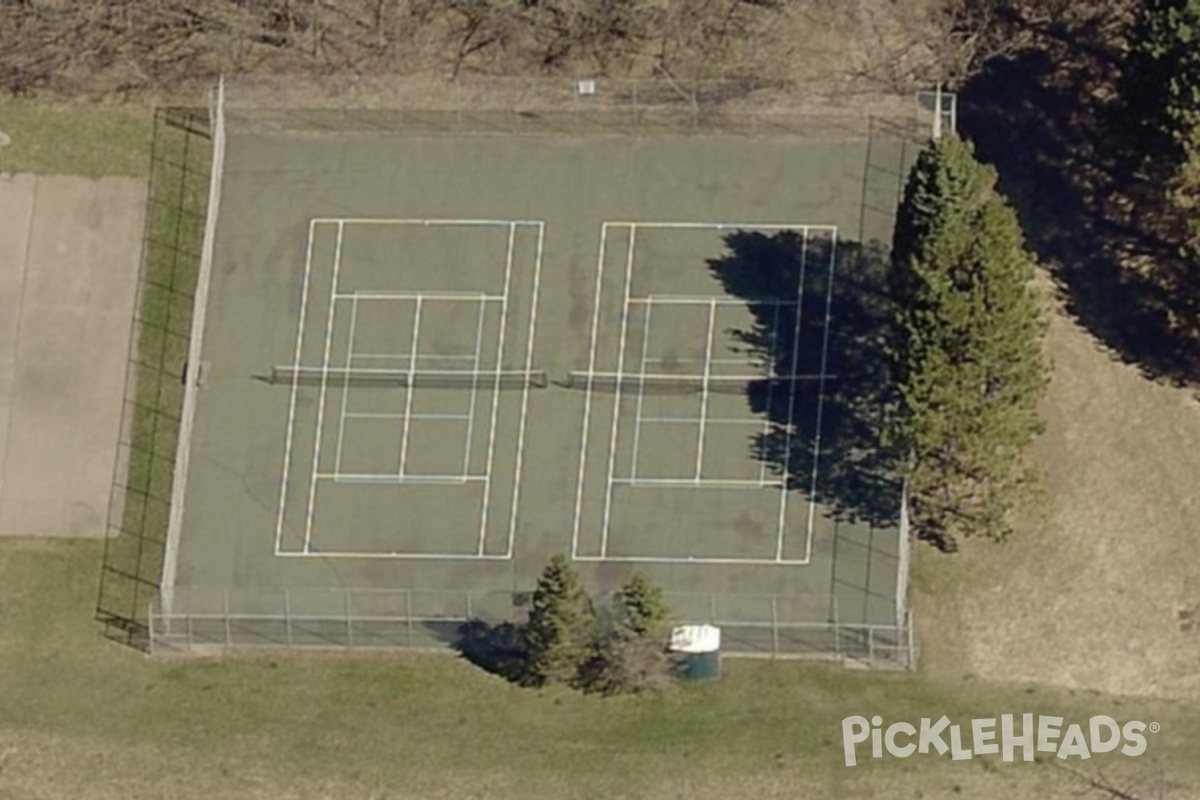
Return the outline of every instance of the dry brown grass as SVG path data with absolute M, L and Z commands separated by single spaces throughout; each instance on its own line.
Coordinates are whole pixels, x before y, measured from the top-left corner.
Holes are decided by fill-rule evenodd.
M 973 541 L 955 558 L 920 552 L 917 582 L 926 668 L 944 674 L 966 673 L 986 679 L 1029 681 L 1119 695 L 1200 699 L 1200 628 L 1187 630 L 1186 612 L 1200 604 L 1200 533 L 1197 477 L 1200 473 L 1200 404 L 1190 392 L 1149 382 L 1133 367 L 1118 362 L 1063 312 L 1054 312 L 1047 342 L 1054 375 L 1042 410 L 1048 429 L 1035 446 L 1035 458 L 1044 472 L 1049 499 L 1045 518 L 1002 546 Z

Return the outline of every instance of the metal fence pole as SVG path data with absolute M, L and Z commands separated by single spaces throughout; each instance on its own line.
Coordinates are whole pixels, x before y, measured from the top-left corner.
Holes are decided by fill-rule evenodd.
M 831 606 L 832 628 L 834 643 L 834 652 L 835 656 L 839 661 L 842 657 L 841 640 L 841 634 L 837 610 L 837 597 L 833 596 Z
M 412 601 L 412 595 L 411 590 L 404 590 L 405 606 L 405 613 L 407 640 L 407 647 L 413 648 L 413 624 Z
M 875 628 L 871 626 L 866 626 L 868 650 L 868 664 L 874 665 L 875 661 L 874 648 Z
M 779 644 L 779 628 L 777 596 L 772 595 L 770 599 L 771 603 L 771 611 L 772 649 L 772 653 L 773 657 L 778 657 L 780 651 Z
M 224 627 L 226 646 L 231 648 L 232 644 L 231 624 L 229 606 L 228 588 L 222 591 L 223 601 L 223 613 Z
M 193 647 L 193 639 L 192 618 L 190 614 L 184 617 L 186 624 L 187 649 L 190 651 Z
M 346 628 L 346 648 L 353 648 L 352 616 L 351 605 L 351 596 L 349 591 L 343 590 L 343 611 L 345 616 Z
M 293 638 L 291 617 L 290 608 L 290 592 L 286 587 L 283 591 L 285 627 L 285 639 L 288 647 L 291 648 L 293 645 Z

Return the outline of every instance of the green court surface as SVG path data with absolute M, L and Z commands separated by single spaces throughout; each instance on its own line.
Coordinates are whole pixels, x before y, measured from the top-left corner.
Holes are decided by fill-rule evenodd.
M 405 644 L 444 641 L 454 619 L 509 617 L 552 554 L 570 554 L 593 590 L 612 591 L 635 568 L 663 585 L 681 619 L 722 621 L 745 650 L 781 649 L 778 623 L 896 624 L 899 492 L 884 488 L 885 518 L 868 523 L 859 502 L 828 481 L 849 443 L 827 397 L 854 392 L 854 356 L 839 343 L 840 286 L 853 287 L 865 247 L 888 240 L 903 168 L 917 148 L 906 136 L 869 131 L 865 119 L 861 136 L 818 142 L 789 137 L 304 134 L 229 127 L 195 414 L 171 612 L 190 616 L 188 637 L 215 642 L 239 640 L 234 628 L 257 616 L 260 643 L 343 643 L 345 626 L 359 644 L 390 644 L 388 622 L 406 619 Z M 828 647 L 795 631 L 794 652 Z

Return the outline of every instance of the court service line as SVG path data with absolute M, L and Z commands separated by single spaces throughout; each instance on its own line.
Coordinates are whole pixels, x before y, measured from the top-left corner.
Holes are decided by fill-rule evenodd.
M 717 418 L 709 417 L 704 421 L 708 426 L 721 425 L 735 425 L 760 427 L 761 423 L 756 420 L 743 418 Z M 697 425 L 701 420 L 696 417 L 644 417 L 642 422 L 657 424 L 674 424 Z
M 795 305 L 797 301 L 784 301 L 769 297 L 742 297 L 734 298 L 704 295 L 689 295 L 655 294 L 655 295 L 632 297 L 630 302 L 636 305 L 710 305 L 714 303 L 723 306 L 767 305 L 781 305 L 786 306 Z
M 586 458 L 588 446 L 592 398 L 593 392 L 585 391 L 575 512 L 573 524 L 571 558 L 579 559 L 578 550 L 586 469 Z M 608 222 L 601 225 L 596 282 L 594 289 L 594 305 L 588 361 L 588 375 L 594 374 L 596 364 L 602 289 L 607 243 Z
M 637 399 L 630 476 L 636 480 L 637 474 L 638 460 L 640 441 L 640 434 L 643 421 L 643 403 L 646 392 L 639 391 Z M 652 305 L 647 305 L 645 312 L 641 359 L 639 367 L 639 373 L 646 373 L 648 357 L 648 350 L 651 328 Z
M 806 558 L 810 557 L 815 528 L 816 496 L 819 474 L 819 465 L 825 393 L 825 381 L 823 377 L 818 384 L 818 401 L 815 424 L 813 456 L 813 468 L 810 489 L 808 523 L 806 542 Z M 828 272 L 826 306 L 820 372 L 823 376 L 827 368 L 830 328 L 832 316 L 832 292 L 837 250 L 837 230 L 832 235 L 830 246 L 830 258 Z
M 704 389 L 701 395 L 701 403 L 699 427 L 697 437 L 697 446 L 696 463 L 694 476 L 696 480 L 700 480 L 703 470 L 703 462 L 705 445 L 706 423 L 710 393 L 708 388 L 711 377 L 711 360 L 714 338 L 717 305 L 714 301 L 709 308 L 703 376 Z
M 643 563 L 705 565 L 742 565 L 765 566 L 806 566 L 810 563 L 808 559 L 774 559 L 723 557 L 678 557 L 656 556 L 582 556 L 574 560 L 584 562 L 607 563 Z
M 404 560 L 423 560 L 432 561 L 436 560 L 455 561 L 501 561 L 510 560 L 503 556 L 479 556 L 475 554 L 449 553 L 432 553 L 370 552 L 336 551 L 294 552 L 277 553 L 279 557 L 302 558 L 343 559 L 381 559 Z
M 769 438 L 772 422 L 772 410 L 773 392 L 768 392 L 763 424 L 761 429 L 758 455 L 760 464 L 759 469 L 759 480 L 765 480 L 767 464 L 766 444 Z M 771 344 L 769 348 L 770 353 L 778 353 L 777 340 L 780 334 L 779 327 L 780 310 L 781 306 L 776 303 L 771 328 Z M 787 477 L 785 473 L 784 478 L 786 484 Z M 768 363 L 767 368 L 773 369 Z M 791 370 L 794 372 L 794 365 Z
M 412 415 L 412 403 L 416 387 L 409 385 L 405 387 L 405 400 L 404 423 L 402 429 L 402 437 L 398 473 L 398 477 L 403 478 L 406 473 L 406 462 Z M 412 331 L 412 340 L 410 348 L 410 364 L 415 366 L 415 359 L 419 349 L 419 340 L 422 309 L 422 298 L 418 296 L 416 300 Z
M 636 228 L 659 229 L 686 229 L 719 230 L 735 229 L 744 230 L 788 230 L 803 233 L 814 230 L 830 230 L 836 232 L 837 228 L 833 225 L 813 224 L 775 223 L 723 222 L 666 222 L 644 221 L 640 222 L 626 221 L 613 221 L 607 224 Z
M 489 433 L 485 472 L 486 479 L 481 514 L 477 551 L 478 555 L 482 556 L 484 552 L 487 527 L 490 509 L 491 483 L 500 395 L 500 381 L 496 379 L 493 388 L 493 401 Z M 510 291 L 517 225 L 514 223 L 509 226 L 504 285 L 503 295 L 505 299 L 501 305 L 501 318 L 496 357 L 498 366 L 503 364 Z
M 404 419 L 405 415 L 401 413 L 354 412 L 346 415 L 348 418 L 357 419 Z M 460 421 L 469 419 L 469 415 L 463 414 L 433 414 L 417 413 L 410 415 L 410 419 L 444 420 L 449 420 Z
M 350 380 L 343 382 L 342 399 L 340 408 L 337 447 L 335 461 L 335 473 L 340 473 L 341 469 L 346 419 L 349 416 L 347 412 Z M 346 367 L 348 371 L 353 369 L 354 354 L 353 349 L 357 320 L 358 300 L 356 296 L 352 302 L 350 331 L 348 336 Z
M 299 384 L 297 372 L 293 379 L 289 407 L 279 501 L 279 512 L 277 521 L 274 552 L 279 555 L 282 545 L 282 537 L 284 525 L 288 481 L 291 462 Z M 306 248 L 305 263 L 295 349 L 293 361 L 298 367 L 301 360 L 309 291 L 316 223 L 310 220 Z
M 613 483 L 621 402 L 621 383 L 624 378 L 624 366 L 627 343 L 630 302 L 628 302 L 632 292 L 632 280 L 636 239 L 636 228 L 630 227 L 627 246 L 626 269 L 625 273 L 617 366 L 617 390 L 613 397 L 613 415 L 610 438 L 610 448 L 606 481 L 605 501 L 601 534 L 600 555 L 606 554 L 608 542 L 614 482 Z
M 781 481 L 773 480 L 760 481 L 756 480 L 740 479 L 688 478 L 634 478 L 628 479 L 614 478 L 612 482 L 616 485 L 649 488 L 674 488 L 678 487 L 687 488 L 705 487 L 720 488 L 751 488 L 760 489 L 764 488 L 779 489 L 784 488 L 785 484 Z
M 511 508 L 508 540 L 506 550 L 507 556 L 511 558 L 514 553 L 517 518 L 523 463 L 528 404 L 530 395 L 530 386 L 527 382 L 523 387 L 522 404 L 518 432 L 518 440 L 515 469 L 515 475 Z M 535 256 L 530 318 L 526 351 L 525 370 L 527 374 L 532 371 L 536 330 L 538 304 L 540 292 L 540 279 L 544 253 L 544 224 L 539 224 L 538 229 L 537 247 Z
M 340 300 L 360 299 L 365 301 L 376 300 L 414 300 L 418 298 L 434 301 L 470 301 L 499 302 L 501 298 L 480 292 L 458 292 L 442 290 L 429 292 L 417 291 L 379 290 L 360 289 L 350 292 L 337 294 L 336 298 Z
M 469 474 L 475 414 L 479 385 L 479 380 L 473 380 L 471 386 L 466 429 L 462 470 L 464 475 Z M 482 337 L 484 325 L 486 305 L 481 302 L 477 307 L 477 332 L 472 367 L 475 374 L 480 373 L 480 360 L 482 349 Z M 500 368 L 499 363 L 495 367 Z
M 479 482 L 484 480 L 483 476 L 441 475 L 434 474 L 428 475 L 410 475 L 402 476 L 384 473 L 319 473 L 318 478 L 322 480 L 330 480 L 340 483 L 361 483 L 394 485 L 407 484 L 437 484 L 458 485 L 474 482 Z
M 336 305 L 335 299 L 340 271 L 340 262 L 345 228 L 339 223 L 337 230 L 331 289 L 322 368 L 323 373 L 319 398 L 312 470 L 308 502 L 304 544 L 305 553 L 310 549 L 317 483 L 325 407 L 328 387 L 328 373 L 333 336 Z

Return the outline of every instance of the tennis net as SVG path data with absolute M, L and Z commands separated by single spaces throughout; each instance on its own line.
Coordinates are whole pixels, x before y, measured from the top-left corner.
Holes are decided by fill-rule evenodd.
M 496 389 L 546 388 L 548 379 L 544 371 L 507 370 L 483 372 L 461 371 L 419 371 L 360 369 L 330 369 L 311 367 L 273 366 L 268 380 L 272 384 L 312 386 L 401 388 Z

